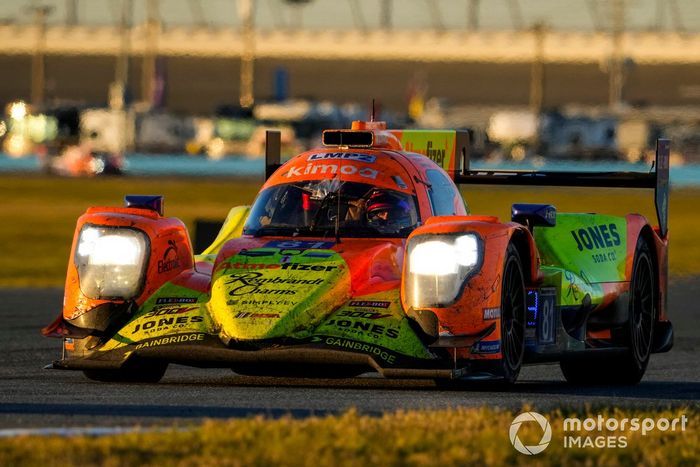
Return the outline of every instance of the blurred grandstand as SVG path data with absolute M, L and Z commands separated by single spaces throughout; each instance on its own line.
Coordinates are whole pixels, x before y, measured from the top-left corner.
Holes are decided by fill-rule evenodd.
M 261 128 L 276 126 L 287 130 L 289 151 L 314 142 L 323 125 L 340 125 L 363 115 L 365 104 L 375 97 L 395 124 L 467 128 L 471 130 L 477 155 L 518 158 L 535 155 L 642 159 L 657 135 L 673 136 L 686 159 L 700 159 L 700 111 L 700 11 L 695 0 L 79 0 L 4 0 L 0 5 L 0 65 L 5 73 L 0 88 L 0 102 L 8 106 L 20 100 L 31 104 L 28 116 L 50 116 L 43 136 L 8 117 L 5 122 L 6 142 L 14 135 L 12 150 L 31 151 L 32 144 L 60 141 L 59 147 L 90 139 L 91 147 L 117 145 L 117 151 L 184 152 L 209 154 L 258 153 Z M 120 142 L 104 141 L 112 130 Z M 99 120 L 111 130 L 93 123 Z

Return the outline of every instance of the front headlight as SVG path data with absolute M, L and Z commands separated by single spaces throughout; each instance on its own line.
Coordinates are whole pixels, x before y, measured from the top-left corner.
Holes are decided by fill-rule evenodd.
M 147 260 L 149 244 L 146 234 L 142 231 L 130 228 L 108 227 L 85 225 L 80 232 L 74 260 L 78 270 L 81 291 L 88 297 L 94 299 L 130 299 L 137 296 L 142 286 Z
M 424 235 L 411 239 L 408 248 L 408 266 L 404 289 L 407 302 L 412 308 L 445 306 L 451 304 L 457 299 L 465 281 L 481 265 L 481 240 L 475 233 L 450 235 Z

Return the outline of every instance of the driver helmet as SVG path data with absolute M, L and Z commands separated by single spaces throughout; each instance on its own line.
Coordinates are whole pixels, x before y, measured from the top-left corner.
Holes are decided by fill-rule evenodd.
M 370 197 L 367 203 L 366 214 L 369 225 L 378 226 L 402 224 L 399 228 L 410 226 L 410 207 L 407 201 L 396 195 L 389 193 L 380 191 L 376 191 Z

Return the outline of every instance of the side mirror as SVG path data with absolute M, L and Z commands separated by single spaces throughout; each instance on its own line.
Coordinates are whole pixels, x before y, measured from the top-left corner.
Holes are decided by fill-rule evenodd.
M 511 210 L 511 220 L 524 225 L 531 229 L 536 226 L 553 227 L 556 225 L 556 209 L 553 205 L 539 204 L 513 204 Z
M 161 195 L 126 195 L 124 202 L 126 208 L 131 207 L 151 210 L 156 212 L 162 217 L 164 213 L 164 197 Z

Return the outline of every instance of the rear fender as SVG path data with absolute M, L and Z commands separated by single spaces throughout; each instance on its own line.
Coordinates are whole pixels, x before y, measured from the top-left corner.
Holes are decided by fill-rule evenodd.
M 640 236 L 644 237 L 648 243 L 654 257 L 656 269 L 656 279 L 658 295 L 657 304 L 657 321 L 668 321 L 667 311 L 668 287 L 668 233 L 665 238 L 660 237 L 660 232 L 658 228 L 652 228 L 647 220 L 644 216 L 637 214 L 630 214 L 626 216 L 628 241 L 627 246 L 626 281 L 631 281 L 635 250 L 637 242 Z
M 63 318 L 70 321 L 101 305 L 108 303 L 124 303 L 124 300 L 111 300 L 93 299 L 85 295 L 80 287 L 78 271 L 74 261 L 79 235 L 83 227 L 87 224 L 102 226 L 127 227 L 139 230 L 145 233 L 149 239 L 150 249 L 148 256 L 144 283 L 138 296 L 131 301 L 140 306 L 160 287 L 185 271 L 193 268 L 193 257 L 191 243 L 185 226 L 179 219 L 162 217 L 156 212 L 147 209 L 133 208 L 95 207 L 88 209 L 86 213 L 79 218 L 76 227 L 68 266 L 64 297 Z

